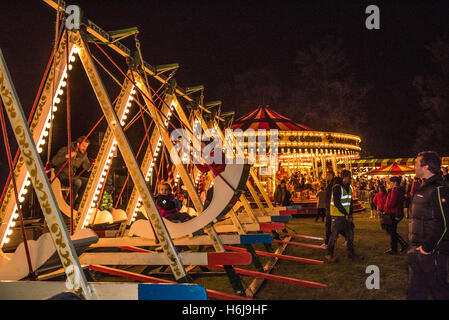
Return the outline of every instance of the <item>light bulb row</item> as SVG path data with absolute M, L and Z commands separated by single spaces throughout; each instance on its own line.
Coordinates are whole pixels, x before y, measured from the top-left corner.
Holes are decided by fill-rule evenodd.
M 2 246 L 10 241 L 10 236 L 12 235 L 13 231 L 14 230 L 10 229 L 16 225 L 16 221 L 19 217 L 17 203 L 14 206 L 13 213 L 10 218 L 10 220 L 8 223 L 5 234 L 3 238 L 0 246 Z M 25 182 L 22 187 L 18 195 L 19 195 L 19 203 L 21 203 L 25 200 L 24 196 L 28 191 L 27 187 L 28 188 L 31 184 L 31 179 L 29 173 L 27 173 L 25 178 Z

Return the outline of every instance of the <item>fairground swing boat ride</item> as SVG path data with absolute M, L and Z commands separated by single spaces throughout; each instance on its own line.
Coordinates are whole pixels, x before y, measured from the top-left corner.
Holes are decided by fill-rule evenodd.
M 322 265 L 323 261 L 282 255 L 288 244 L 322 248 L 316 245 L 289 241 L 294 237 L 322 240 L 315 237 L 285 233 L 287 223 L 292 217 L 286 209 L 273 207 L 257 177 L 247 163 L 227 164 L 224 170 L 213 176 L 211 170 L 207 173 L 209 187 L 213 189 L 213 197 L 205 209 L 194 182 L 199 175 L 195 165 L 188 170 L 175 150 L 175 142 L 170 139 L 170 126 L 175 128 L 173 118 L 195 139 L 189 119 L 195 119 L 205 130 L 207 126 L 202 114 L 212 113 L 207 103 L 203 105 L 203 86 L 184 89 L 176 84 L 173 77 L 179 66 L 176 64 L 154 67 L 143 61 L 137 28 L 108 32 L 103 30 L 88 19 L 81 21 L 80 28 L 66 29 L 65 22 L 70 13 L 63 1 L 43 0 L 57 11 L 55 47 L 27 124 L 3 58 L 1 67 L 3 86 L 1 98 L 13 127 L 20 149 L 14 160 L 9 157 L 11 171 L 3 193 L 1 207 L 0 247 L 5 251 L 12 251 L 11 244 L 15 225 L 19 219 L 22 231 L 23 242 L 15 248 L 15 253 L 2 253 L 0 276 L 0 284 L 3 299 L 40 299 L 63 291 L 65 282 L 45 281 L 66 274 L 69 290 L 86 299 L 203 299 L 207 297 L 221 299 L 251 299 L 265 279 L 314 288 L 325 288 L 324 284 L 275 275 L 269 273 L 279 259 Z M 70 117 L 70 71 L 78 56 L 103 113 L 101 120 L 105 117 L 108 126 L 90 174 L 87 186 L 78 210 L 74 211 L 70 187 L 64 191 L 56 172 L 48 169 L 48 159 L 45 173 L 39 154 L 47 141 L 51 142 L 53 120 L 64 93 L 67 99 L 67 126 L 68 146 L 71 142 Z M 173 222 L 161 217 L 147 183 L 155 176 L 156 181 L 161 181 L 161 169 L 164 154 L 168 173 L 179 186 L 183 185 L 193 206 L 194 218 L 185 222 Z M 117 146 L 135 186 L 124 210 L 117 208 L 118 200 L 111 212 L 98 210 L 115 151 Z M 36 240 L 27 240 L 23 225 L 21 205 L 31 183 L 39 200 L 49 231 Z M 236 294 L 207 290 L 193 284 L 188 272 L 197 266 L 225 271 Z M 118 276 L 143 282 L 164 283 L 187 283 L 157 286 L 123 283 L 87 282 L 86 276 L 91 277 L 91 271 Z M 119 266 L 170 266 L 174 281 L 126 271 Z M 135 156 L 125 132 L 140 117 L 145 130 L 139 150 Z M 96 66 L 101 67 L 122 89 L 112 104 Z M 118 81 L 89 49 L 90 42 L 115 66 L 124 81 Z M 129 69 L 125 73 L 101 46 L 111 48 L 127 60 Z M 118 40 L 130 36 L 134 36 L 137 50 L 134 54 Z M 223 138 L 223 129 L 219 125 L 221 118 L 218 111 L 209 123 Z M 257 203 L 259 212 L 255 213 L 245 196 L 245 185 Z M 248 288 L 244 289 L 239 274 L 256 278 Z M 192 253 L 181 246 L 200 245 L 207 250 Z M 125 123 L 134 104 L 140 107 L 133 119 Z M 136 160 L 146 141 L 148 145 L 141 164 Z M 233 267 L 252 263 L 258 271 L 252 271 Z M 187 116 L 178 97 L 191 107 L 191 115 Z M 256 251 L 252 245 L 263 243 L 268 251 Z M 258 256 L 267 256 L 272 259 L 263 267 Z M 158 90 L 153 90 L 149 80 L 163 84 Z M 265 209 L 257 194 L 262 194 L 268 206 Z M 250 173 L 258 191 L 247 181 Z M 5 144 L 9 150 L 6 128 L 3 132 Z M 201 91 L 201 99 L 193 99 L 192 94 Z M 63 191 L 69 192 L 69 205 L 64 198 Z M 145 219 L 137 219 L 139 211 Z M 273 248 L 274 243 L 280 243 L 277 249 Z M 209 251 L 208 246 L 212 246 L 215 252 Z M 155 170 L 159 157 L 159 170 Z M 169 77 L 163 74 L 171 70 Z M 70 157 L 66 165 L 71 166 Z M 169 163 L 169 153 L 173 163 Z

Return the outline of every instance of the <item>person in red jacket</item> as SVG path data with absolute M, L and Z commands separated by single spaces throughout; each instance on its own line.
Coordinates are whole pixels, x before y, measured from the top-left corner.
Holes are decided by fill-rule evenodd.
M 384 213 L 384 207 L 387 197 L 387 192 L 385 186 L 382 184 L 380 184 L 378 188 L 378 192 L 375 195 L 373 199 L 373 203 L 375 206 L 380 215 Z
M 402 220 L 404 213 L 403 214 L 404 209 L 403 207 L 405 192 L 404 188 L 400 185 L 401 181 L 401 177 L 391 177 L 389 183 L 390 187 L 384 207 L 384 211 L 386 215 L 390 217 L 391 223 L 386 225 L 386 230 L 389 235 L 391 239 L 390 243 L 391 249 L 384 253 L 391 254 L 398 254 L 397 247 L 398 242 L 401 246 L 401 253 L 408 248 L 408 244 L 397 232 L 397 227 L 398 223 Z

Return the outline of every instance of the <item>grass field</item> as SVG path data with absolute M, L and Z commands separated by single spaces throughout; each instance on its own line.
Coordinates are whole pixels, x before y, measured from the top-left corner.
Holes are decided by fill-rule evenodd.
M 383 254 L 389 247 L 389 236 L 380 228 L 378 220 L 370 219 L 368 211 L 355 215 L 354 219 L 355 229 L 355 249 L 357 254 L 363 256 L 362 260 L 355 262 L 347 258 L 344 239 L 340 237 L 337 242 L 335 254 L 339 259 L 338 263 L 318 265 L 307 264 L 283 260 L 279 260 L 277 264 L 271 273 L 278 275 L 327 284 L 328 288 L 322 289 L 310 288 L 266 280 L 255 298 L 266 300 L 327 300 L 331 299 L 356 300 L 384 299 L 393 300 L 405 299 L 408 273 L 405 253 L 394 256 Z M 324 223 L 315 221 L 314 217 L 302 217 L 293 219 L 287 224 L 288 231 L 292 233 L 324 237 Z M 195 282 L 207 288 L 229 293 L 234 293 L 226 276 L 215 276 L 213 277 L 196 277 Z M 326 250 L 289 245 L 283 254 L 320 260 L 324 260 Z M 369 275 L 365 272 L 368 265 L 377 265 L 380 270 L 380 289 L 367 290 L 365 283 L 366 279 Z M 406 240 L 407 236 L 408 219 L 404 219 L 398 226 L 398 231 Z M 321 244 L 323 241 L 300 239 L 293 240 L 314 244 Z M 249 277 L 242 277 L 245 287 L 249 285 L 253 279 Z M 100 280 L 105 281 L 117 281 L 119 278 L 109 277 Z M 255 246 L 255 249 L 264 250 L 263 246 Z M 138 272 L 140 268 L 128 271 Z M 244 267 L 248 269 L 255 269 L 249 266 Z M 268 261 L 264 257 L 261 262 Z

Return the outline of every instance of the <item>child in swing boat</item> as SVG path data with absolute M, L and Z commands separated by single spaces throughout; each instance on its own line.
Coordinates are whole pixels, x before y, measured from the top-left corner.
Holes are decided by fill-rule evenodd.
M 159 191 L 155 198 L 156 205 L 162 217 L 174 222 L 176 221 L 183 222 L 190 220 L 192 217 L 188 214 L 179 212 L 181 205 L 179 201 L 173 195 L 171 187 L 168 183 L 165 182 L 159 185 Z

